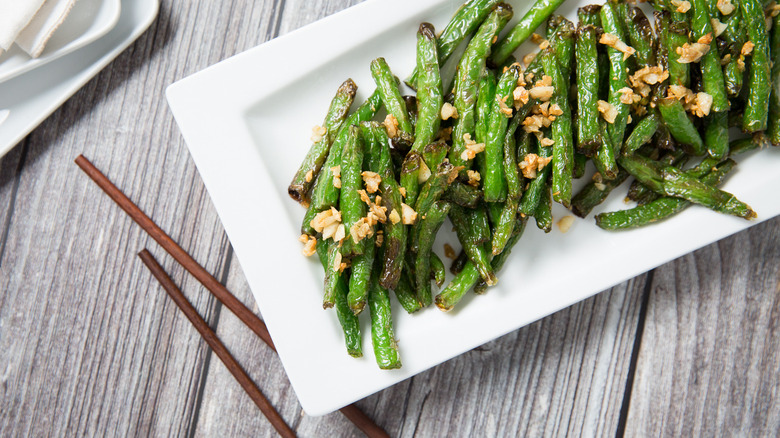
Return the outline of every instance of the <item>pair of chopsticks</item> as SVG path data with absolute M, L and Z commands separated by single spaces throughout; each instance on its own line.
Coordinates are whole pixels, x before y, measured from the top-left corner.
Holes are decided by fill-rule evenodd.
M 264 322 L 240 301 L 212 275 L 201 266 L 180 246 L 174 241 L 82 154 L 74 161 L 115 203 L 167 252 L 274 351 L 276 350 L 266 326 Z M 295 434 L 289 427 L 214 333 L 148 250 L 144 249 L 138 255 L 177 305 L 228 369 L 281 436 L 294 438 Z M 351 421 L 369 437 L 389 437 L 389 435 L 356 406 L 349 405 L 340 409 L 341 413 Z

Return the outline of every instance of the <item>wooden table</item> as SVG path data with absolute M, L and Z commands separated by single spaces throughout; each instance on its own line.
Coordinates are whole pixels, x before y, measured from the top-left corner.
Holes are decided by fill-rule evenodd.
M 316 418 L 304 415 L 275 355 L 172 260 L 81 173 L 72 161 L 83 152 L 202 264 L 249 306 L 255 305 L 239 265 L 165 101 L 164 88 L 171 83 L 230 56 L 359 2 L 355 0 L 206 0 L 162 1 L 159 18 L 137 42 L 74 96 L 0 162 L 0 436 L 274 436 L 273 429 L 143 267 L 135 253 L 148 246 L 288 422 L 302 436 L 359 436 L 360 432 L 339 413 Z M 780 219 L 773 219 L 667 264 L 358 402 L 361 407 L 393 436 L 608 436 L 625 433 L 629 436 L 777 436 L 780 432 Z

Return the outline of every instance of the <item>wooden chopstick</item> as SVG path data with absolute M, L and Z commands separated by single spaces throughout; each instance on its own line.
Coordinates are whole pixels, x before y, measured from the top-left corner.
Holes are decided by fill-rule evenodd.
M 271 348 L 276 351 L 275 347 L 264 322 L 240 301 L 224 286 L 172 239 L 98 169 L 84 155 L 79 155 L 75 162 L 113 201 L 151 237 L 224 305 L 233 312 L 236 316 Z M 383 438 L 390 436 L 356 406 L 352 404 L 339 409 L 344 415 L 369 437 Z
M 171 298 L 188 319 L 242 387 L 282 437 L 296 437 L 295 432 L 287 425 L 282 417 L 274 408 L 215 334 L 159 264 L 148 250 L 144 249 L 138 255 Z
M 151 237 L 220 301 L 227 307 L 271 348 L 276 350 L 265 323 L 231 293 L 212 275 L 202 267 L 180 246 L 173 240 L 83 155 L 79 155 L 75 161 L 80 168 Z

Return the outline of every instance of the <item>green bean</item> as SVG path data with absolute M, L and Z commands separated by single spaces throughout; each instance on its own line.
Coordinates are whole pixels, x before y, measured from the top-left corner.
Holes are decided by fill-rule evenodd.
M 605 213 L 601 213 L 595 216 L 597 226 L 608 230 L 623 229 L 633 229 L 663 220 L 687 208 L 692 203 L 684 199 L 669 197 L 661 197 L 647 204 L 635 207 L 631 209 Z M 714 170 L 702 178 L 702 183 L 715 187 L 736 164 L 733 160 L 727 159 Z
M 492 69 L 486 68 L 478 84 L 477 99 L 475 110 L 475 136 L 474 138 L 477 143 L 485 143 L 487 138 L 489 119 L 489 115 L 492 109 L 495 96 L 498 79 L 496 75 Z
M 500 1 L 498 0 L 469 0 L 459 8 L 441 33 L 437 39 L 437 47 L 438 65 L 442 67 L 455 50 L 469 35 L 473 34 L 478 27 L 485 19 Z M 416 68 L 406 81 L 411 88 L 416 89 L 417 80 L 419 73 Z
M 555 201 L 568 208 L 571 202 L 572 190 L 572 173 L 574 149 L 572 137 L 571 112 L 568 99 L 569 84 L 562 74 L 560 65 L 551 52 L 545 51 L 542 61 L 546 75 L 550 76 L 555 90 L 551 102 L 561 110 L 561 114 L 556 116 L 551 125 L 553 143 L 552 180 L 552 196 Z
M 494 65 L 500 65 L 548 18 L 564 0 L 537 0 L 531 8 L 521 19 L 497 44 L 493 54 L 491 60 Z
M 494 72 L 490 69 L 486 68 L 480 81 L 478 87 L 478 93 L 476 107 L 475 135 L 474 139 L 477 143 L 486 144 L 488 132 L 489 119 L 496 93 L 497 78 Z M 486 153 L 480 153 L 475 156 L 474 161 L 479 172 L 482 177 L 488 173 L 488 167 L 486 157 Z
M 491 240 L 491 231 L 489 211 L 488 208 L 491 204 L 482 204 L 477 206 L 477 208 L 464 210 L 469 228 L 468 234 L 470 237 L 472 242 L 476 244 L 488 242 Z
M 432 301 L 430 281 L 431 270 L 430 269 L 431 250 L 437 233 L 451 209 L 451 204 L 445 201 L 437 201 L 430 206 L 427 211 L 424 218 L 418 221 L 419 226 L 419 230 L 416 235 L 417 239 L 417 251 L 415 259 L 415 281 L 418 299 L 424 307 L 430 305 Z
M 470 41 L 459 63 L 454 86 L 454 106 L 457 110 L 458 116 L 453 133 L 452 144 L 449 156 L 450 162 L 456 166 L 464 166 L 468 164 L 461 156 L 465 149 L 465 136 L 470 136 L 473 140 L 475 133 L 475 107 L 477 96 L 477 86 L 481 75 L 485 68 L 486 61 L 491 52 L 493 38 L 501 31 L 512 16 L 512 8 L 506 4 L 500 2 L 477 31 L 476 35 Z
M 601 133 L 602 143 L 596 153 L 592 158 L 592 160 L 597 170 L 605 180 L 615 179 L 618 173 L 619 172 L 616 160 L 616 156 L 618 153 L 616 146 L 614 146 L 607 130 L 607 122 L 602 118 L 598 118 L 599 128 Z
M 659 150 L 674 150 L 677 148 L 677 144 L 668 129 L 664 123 L 660 123 L 657 131 L 652 141 L 652 145 L 654 146 Z
M 523 118 L 516 114 L 510 121 L 505 134 L 503 142 L 503 165 L 507 188 L 507 199 L 521 199 L 523 192 L 523 181 L 522 176 L 519 171 L 517 156 L 518 151 L 522 152 L 524 158 L 530 149 L 530 138 L 528 133 L 523 132 L 521 138 L 520 146 L 518 147 L 516 139 L 516 131 Z
M 601 26 L 600 12 L 601 6 L 596 4 L 593 4 L 578 8 L 577 13 L 579 21 L 579 27 L 584 27 L 590 25 L 596 28 Z
M 379 188 L 382 195 L 382 202 L 388 214 L 394 210 L 400 214 L 402 210 L 402 198 L 399 187 L 394 174 L 388 137 L 384 128 L 375 124 L 361 124 L 361 130 L 372 138 L 373 146 L 379 148 L 379 158 L 370 161 L 370 170 L 379 174 L 381 178 Z M 407 243 L 407 230 L 403 223 L 399 222 L 386 221 L 383 227 L 384 232 L 382 248 L 382 253 L 380 257 L 382 268 L 379 281 L 382 286 L 389 289 L 395 288 L 398 283 Z
M 536 211 L 544 189 L 547 183 L 547 179 L 551 172 L 551 166 L 547 164 L 544 168 L 538 171 L 536 176 L 530 183 L 523 195 L 518 211 L 522 214 L 529 216 L 534 215 Z M 545 158 L 552 156 L 552 148 L 548 147 L 540 147 L 538 156 Z
M 423 307 L 418 299 L 409 279 L 407 270 L 400 274 L 400 277 L 397 286 L 393 289 L 397 299 L 405 311 L 410 314 L 419 310 Z
M 439 130 L 441 120 L 440 110 L 443 103 L 442 84 L 438 61 L 436 38 L 433 26 L 429 23 L 422 23 L 419 28 L 417 36 L 417 70 L 419 74 L 417 81 L 418 119 L 414 133 L 415 140 L 411 150 L 422 153 L 425 146 L 432 142 Z
M 450 212 L 450 218 L 452 222 L 459 240 L 469 258 L 476 266 L 480 276 L 490 285 L 496 284 L 497 280 L 490 266 L 488 252 L 483 243 L 478 243 L 481 237 L 473 235 L 473 227 L 465 210 L 456 205 L 452 205 Z
M 517 209 L 519 205 L 519 198 L 508 198 L 504 204 L 497 224 L 493 235 L 493 239 L 491 243 L 491 252 L 494 257 L 499 254 L 504 250 L 512 235 L 516 223 Z
M 484 293 L 488 285 L 484 280 L 480 278 L 479 272 L 475 265 L 470 261 L 465 258 L 466 260 L 461 270 L 455 273 L 455 276 L 448 286 L 435 298 L 435 303 L 438 308 L 443 311 L 449 311 L 459 302 L 468 290 L 474 287 L 475 292 Z M 510 255 L 512 249 L 520 239 L 524 231 L 527 220 L 522 217 L 514 228 L 515 230 L 501 253 L 491 260 L 491 265 L 494 271 L 499 271 L 506 262 Z
M 704 143 L 696 128 L 686 113 L 681 102 L 674 98 L 664 98 L 658 100 L 658 108 L 665 124 L 676 141 L 687 147 L 687 152 L 693 155 L 703 155 L 705 151 Z
M 359 321 L 357 317 L 350 309 L 347 302 L 347 287 L 342 276 L 333 276 L 333 290 L 334 302 L 338 319 L 342 329 L 348 354 L 354 357 L 362 357 L 362 339 Z M 329 266 L 328 263 L 328 252 L 332 249 L 337 252 L 336 244 L 330 243 L 320 242 L 316 249 L 321 263 L 326 272 L 326 280 Z
M 647 17 L 641 9 L 637 7 L 632 7 L 627 9 L 627 32 L 629 43 L 636 51 L 634 55 L 639 68 L 657 65 L 656 58 L 656 42 L 653 30 Z
M 608 103 L 612 105 L 617 111 L 617 115 L 613 123 L 608 126 L 607 132 L 609 133 L 611 142 L 614 147 L 618 147 L 622 145 L 629 115 L 630 106 L 621 102 L 621 98 L 622 94 L 619 90 L 628 86 L 628 80 L 627 63 L 622 52 L 612 47 L 607 47 L 607 53 L 610 61 L 609 80 L 609 96 Z M 606 3 L 602 7 L 600 12 L 602 24 L 605 33 L 614 35 L 622 41 L 626 40 L 618 14 L 614 4 L 610 3 Z
M 441 164 L 446 157 L 447 153 L 449 150 L 449 145 L 445 141 L 439 140 L 424 146 L 422 154 L 424 161 L 429 169 L 434 169 Z
M 534 215 L 535 220 L 538 228 L 542 230 L 546 233 L 549 233 L 552 229 L 553 218 L 552 217 L 552 198 L 550 186 L 547 183 L 542 191 L 540 200 Z
M 636 152 L 643 145 L 651 141 L 658 128 L 661 121 L 660 116 L 656 111 L 651 112 L 641 120 L 636 125 L 623 146 L 622 154 L 626 155 L 630 155 Z
M 417 96 L 411 95 L 403 95 L 402 98 L 406 106 L 407 110 L 407 114 L 414 130 L 417 129 L 416 125 L 418 121 L 418 101 Z M 412 147 L 405 144 L 400 146 L 406 153 Z
M 506 199 L 507 185 L 505 170 L 503 165 L 504 157 L 503 149 L 509 120 L 512 116 L 512 101 L 513 91 L 516 87 L 520 74 L 519 66 L 515 64 L 503 72 L 498 82 L 494 99 L 489 117 L 487 136 L 485 146 L 485 161 L 487 165 L 486 174 L 482 174 L 483 182 L 483 194 L 485 202 L 501 202 Z
M 449 311 L 460 301 L 467 291 L 473 287 L 480 278 L 480 273 L 476 266 L 472 261 L 468 260 L 465 264 L 462 269 L 450 282 L 445 289 L 436 296 L 434 300 L 435 305 L 442 311 Z
M 620 164 L 628 172 L 652 190 L 660 195 L 683 198 L 694 203 L 702 205 L 716 211 L 748 219 L 756 218 L 756 213 L 748 206 L 729 193 L 720 190 L 708 185 L 672 166 L 666 165 L 636 155 L 631 157 L 623 156 L 618 160 Z
M 520 119 L 515 117 L 512 120 L 505 136 L 503 151 L 503 165 L 507 183 L 507 197 L 506 201 L 503 205 L 496 225 L 493 230 L 492 247 L 492 255 L 500 254 L 506 246 L 514 231 L 516 221 L 517 213 L 522 195 L 522 184 L 518 169 L 516 154 L 517 149 L 514 132 L 516 126 Z M 527 134 L 523 138 L 523 149 L 526 150 L 530 147 L 530 140 Z
M 761 0 L 740 0 L 740 7 L 747 31 L 748 40 L 754 44 L 751 54 L 747 78 L 747 95 L 743 119 L 742 130 L 747 133 L 751 133 L 765 130 L 767 126 L 769 98 L 771 90 L 771 78 L 769 54 L 769 44 L 763 8 Z
M 707 0 L 691 0 L 692 6 L 691 31 L 692 35 L 692 39 L 699 40 L 703 37 L 709 35 L 711 40 L 709 45 L 710 50 L 702 56 L 699 62 L 702 74 L 702 79 L 703 91 L 712 96 L 712 111 L 718 112 L 727 111 L 730 105 L 726 91 L 722 67 L 715 36 L 712 27 L 710 19 L 710 12 L 707 4 Z
M 598 205 L 602 203 L 614 189 L 621 185 L 628 178 L 628 173 L 621 168 L 613 180 L 591 181 L 587 184 L 573 197 L 571 209 L 576 216 L 584 218 Z
M 723 32 L 720 36 L 724 41 L 730 45 L 735 44 L 741 46 L 744 42 L 746 38 L 746 31 L 742 17 L 741 9 L 739 4 L 740 2 L 736 0 L 732 0 L 731 3 L 735 8 L 729 16 L 724 16 L 718 12 L 720 19 L 726 26 Z M 717 11 L 717 3 L 715 3 L 716 9 Z
M 767 126 L 767 134 L 773 145 L 780 145 L 780 15 L 776 15 L 772 20 L 772 25 L 770 45 L 770 52 L 772 65 L 771 72 L 771 89 L 769 105 L 769 112 Z
M 731 1 L 737 8 L 728 16 L 727 25 L 721 37 L 727 44 L 727 54 L 730 58 L 723 68 L 724 80 L 728 97 L 738 97 L 743 86 L 745 65 L 744 57 L 741 53 L 742 48 L 747 38 L 745 27 L 743 25 L 742 15 L 738 3 Z
M 412 205 L 415 203 L 420 189 L 420 182 L 419 173 L 425 164 L 421 154 L 415 151 L 411 151 L 406 157 L 403 163 L 400 176 L 400 185 L 405 189 L 406 193 L 405 199 L 407 204 Z
M 349 284 L 349 289 L 347 297 L 347 303 L 352 312 L 356 315 L 362 312 L 367 300 L 369 279 L 372 273 L 372 268 L 375 256 L 375 239 L 373 236 L 364 238 L 366 241 L 363 254 L 353 257 L 351 264 Z
M 499 272 L 501 270 L 508 259 L 512 249 L 519 240 L 523 234 L 527 223 L 527 218 L 517 218 L 512 234 L 504 247 L 503 251 L 495 256 L 491 261 L 491 264 L 495 272 Z M 474 292 L 478 294 L 484 294 L 488 286 L 484 281 L 480 278 L 474 287 Z
M 462 249 L 451 264 L 450 268 L 450 272 L 454 275 L 458 275 L 462 270 L 468 260 L 468 256 Z
M 660 34 L 667 52 L 667 67 L 670 75 L 669 80 L 669 85 L 681 85 L 687 87 L 690 85 L 690 65 L 686 63 L 680 62 L 681 54 L 676 51 L 688 42 L 688 26 L 687 21 L 673 20 L 667 11 L 658 15 L 659 19 L 657 23 L 661 26 L 661 30 Z
M 352 80 L 348 78 L 338 89 L 336 94 L 332 100 L 323 125 L 326 131 L 319 140 L 315 141 L 300 166 L 288 188 L 288 193 L 294 200 L 305 205 L 309 205 L 309 191 L 320 171 L 321 166 L 325 161 L 335 136 L 348 113 L 358 88 Z
M 417 251 L 417 246 L 420 242 L 420 238 L 419 234 L 423 225 L 424 219 L 428 213 L 429 209 L 438 201 L 448 185 L 449 180 L 455 169 L 448 161 L 443 161 L 436 170 L 424 184 L 414 208 L 418 215 L 418 221 L 411 227 L 410 241 L 409 245 L 413 251 Z
M 379 94 L 376 90 L 369 98 L 348 117 L 339 130 L 331 147 L 326 161 L 322 168 L 312 191 L 310 206 L 305 215 L 302 225 L 302 233 L 309 234 L 315 234 L 310 224 L 316 215 L 322 211 L 329 209 L 338 205 L 340 189 L 333 184 L 334 179 L 333 168 L 340 166 L 343 147 L 346 142 L 348 132 L 347 127 L 371 119 L 381 106 L 381 99 Z
M 627 198 L 636 202 L 640 205 L 646 204 L 660 197 L 648 187 L 643 184 L 638 180 L 634 180 L 630 186 L 628 191 Z M 677 149 L 666 154 L 658 159 L 658 162 L 675 167 L 679 169 L 683 168 L 690 157 L 681 149 Z M 708 156 L 702 163 L 712 160 Z M 720 161 L 717 160 L 708 167 L 708 168 Z M 695 175 L 697 178 L 701 175 Z
M 340 209 L 343 223 L 349 236 L 349 230 L 366 214 L 366 207 L 358 192 L 362 186 L 362 167 L 364 155 L 362 138 L 359 134 L 359 128 L 353 125 L 348 127 L 347 140 L 342 153 L 341 167 L 342 183 L 340 201 Z M 341 250 L 343 256 L 349 257 L 355 255 L 362 254 L 365 248 L 365 241 L 357 241 L 353 238 L 346 238 L 343 243 Z
M 716 158 L 722 159 L 726 157 L 728 153 L 729 138 L 728 129 L 728 112 L 711 112 L 707 119 L 704 134 L 704 142 L 707 148 L 709 155 Z
M 762 133 L 757 133 L 748 138 L 740 139 L 731 142 L 729 146 L 729 155 L 732 156 L 739 154 L 748 152 L 757 149 L 761 149 L 769 146 L 773 144 L 767 136 Z
M 557 14 L 552 14 L 547 18 L 545 26 L 545 37 L 547 40 L 551 40 L 558 28 L 563 22 L 568 21 L 564 16 Z
M 482 199 L 482 190 L 456 180 L 450 184 L 442 195 L 442 199 L 446 200 L 465 208 L 475 208 Z
M 436 283 L 437 287 L 441 287 L 444 283 L 446 276 L 446 269 L 443 262 L 435 252 L 431 252 L 430 257 L 430 261 L 431 279 Z
M 585 173 L 587 164 L 590 158 L 585 155 L 577 152 L 575 152 L 574 157 L 572 176 L 575 180 L 583 177 Z
M 598 69 L 597 32 L 595 27 L 591 25 L 578 28 L 576 42 L 576 68 L 577 94 L 577 116 L 579 121 L 577 125 L 578 139 L 577 151 L 589 156 L 593 156 L 601 144 L 601 135 L 598 122 L 599 115 L 598 104 L 599 73 Z
M 501 213 L 503 209 L 504 203 L 487 203 L 483 205 L 484 210 L 486 211 L 489 222 L 489 232 L 486 236 L 492 236 L 500 219 Z M 492 237 L 490 237 L 486 240 L 491 240 Z
M 401 95 L 397 81 L 384 58 L 380 57 L 373 60 L 370 65 L 371 74 L 377 86 L 383 103 L 389 114 L 395 117 L 398 125 L 397 134 L 392 137 L 395 142 L 409 145 L 413 144 L 414 127 L 413 127 L 409 117 L 405 102 Z
M 455 168 L 449 162 L 444 161 L 439 165 L 435 171 L 425 183 L 422 188 L 414 206 L 415 211 L 420 215 L 426 215 L 428 210 L 441 196 L 449 184 L 449 180 Z
M 566 90 L 568 95 L 571 73 L 574 61 L 575 53 L 575 49 L 576 31 L 573 25 L 569 20 L 565 20 L 558 28 L 556 32 L 555 45 L 550 45 L 555 54 L 562 75 L 567 85 Z
M 400 355 L 394 333 L 392 320 L 391 309 L 388 290 L 383 287 L 377 282 L 375 277 L 371 277 L 369 296 L 369 306 L 371 317 L 371 329 L 373 349 L 377 364 L 380 369 L 396 369 L 401 367 L 401 362 Z
M 324 241 L 319 245 L 327 249 L 324 267 L 325 273 L 324 286 L 323 309 L 331 308 L 335 305 L 337 296 L 340 290 L 338 284 L 340 281 L 342 273 L 340 266 L 340 262 L 338 268 L 336 265 L 341 258 L 340 248 L 334 244 L 325 244 Z M 344 285 L 345 291 L 346 294 L 346 285 Z

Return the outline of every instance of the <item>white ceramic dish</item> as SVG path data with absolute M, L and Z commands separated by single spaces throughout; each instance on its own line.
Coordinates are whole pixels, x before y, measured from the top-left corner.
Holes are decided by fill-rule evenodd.
M 33 70 L 0 84 L 0 111 L 8 110 L 7 118 L 0 126 L 0 157 L 6 153 L 64 102 L 108 64 L 146 30 L 156 17 L 159 6 L 158 0 L 122 0 L 120 19 L 111 31 L 95 42 L 53 61 L 44 68 Z
M 0 82 L 4 81 L 43 65 L 85 46 L 108 33 L 118 22 L 121 11 L 121 0 L 78 0 L 66 19 L 49 40 L 42 54 L 37 58 L 33 59 L 23 51 L 15 45 L 0 56 Z
M 415 31 L 422 20 L 443 28 L 461 1 L 371 0 L 236 56 L 171 85 L 167 91 L 169 103 L 239 259 L 299 400 L 308 415 L 322 415 L 366 396 L 684 254 L 780 213 L 776 187 L 780 186 L 780 148 L 746 156 L 724 187 L 758 210 L 759 220 L 750 222 L 695 207 L 666 222 L 631 232 L 608 232 L 598 229 L 591 218 L 576 221 L 566 235 L 556 229 L 546 236 L 531 224 L 499 277 L 500 283 L 483 296 L 468 295 L 450 314 L 430 308 L 410 316 L 394 305 L 394 321 L 403 361 L 403 369 L 383 372 L 376 367 L 368 334 L 368 316 L 363 315 L 365 357 L 358 359 L 348 357 L 334 312 L 321 310 L 323 271 L 316 260 L 302 257 L 297 239 L 304 210 L 286 195 L 287 185 L 309 147 L 310 127 L 321 122 L 334 91 L 343 80 L 351 76 L 361 88 L 358 101 L 374 90 L 368 64 L 375 57 L 384 56 L 395 73 L 403 78 L 414 64 Z M 619 189 L 598 211 L 624 208 Z M 560 11 L 572 17 L 580 3 L 569 1 Z M 521 16 L 531 4 L 513 0 L 516 16 Z M 454 236 L 444 232 L 435 245 L 440 250 L 444 241 L 456 244 Z M 568 213 L 557 208 L 553 213 L 559 218 Z

